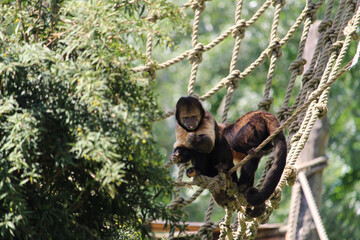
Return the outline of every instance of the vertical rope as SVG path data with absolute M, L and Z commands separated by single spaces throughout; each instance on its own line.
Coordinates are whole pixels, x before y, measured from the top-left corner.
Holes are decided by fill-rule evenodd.
M 228 240 L 232 240 L 233 239 L 231 225 L 231 219 L 233 211 L 231 208 L 226 207 L 225 210 L 225 217 L 223 221 L 223 222 L 220 223 L 220 232 L 219 239 L 224 240 L 227 236 Z
M 308 16 L 305 21 L 304 26 L 303 32 L 301 37 L 298 49 L 297 57 L 295 61 L 291 63 L 289 69 L 291 73 L 291 75 L 289 83 L 286 92 L 283 104 L 278 114 L 279 119 L 283 121 L 289 117 L 290 113 L 288 105 L 290 100 L 295 83 L 297 76 L 302 74 L 303 72 L 303 68 L 306 62 L 302 57 L 304 52 L 305 44 L 308 37 L 310 27 L 313 20 L 311 16 Z
M 298 174 L 298 178 L 301 184 L 306 199 L 311 213 L 316 227 L 320 238 L 322 240 L 328 240 L 328 238 L 319 213 L 312 193 L 309 184 L 305 175 L 301 170 Z
M 229 73 L 231 73 L 236 69 L 236 65 L 238 58 L 240 49 L 241 41 L 244 37 L 246 25 L 246 21 L 241 19 L 241 15 L 243 4 L 243 0 L 239 0 L 237 3 L 236 7 L 235 16 L 235 22 L 236 26 L 232 33 L 234 38 L 235 38 L 235 42 L 232 55 L 229 71 Z M 234 92 L 234 91 L 237 87 L 238 81 L 235 77 L 227 87 L 227 92 L 225 102 L 225 106 L 223 111 L 222 122 L 225 123 L 226 121 L 231 102 Z
M 194 18 L 193 28 L 192 35 L 192 45 L 193 49 L 192 53 L 189 54 L 189 60 L 192 65 L 190 78 L 188 86 L 188 95 L 193 95 L 194 93 L 194 87 L 198 70 L 199 65 L 202 60 L 201 56 L 203 48 L 203 44 L 198 44 L 198 34 L 201 14 L 205 8 L 205 5 L 204 0 L 199 0 L 194 2 L 192 7 L 195 13 Z
M 262 110 L 268 111 L 273 100 L 270 96 L 270 92 L 272 84 L 272 81 L 275 70 L 276 62 L 281 56 L 281 51 L 280 40 L 277 36 L 277 33 L 281 11 L 283 7 L 285 4 L 285 0 L 273 0 L 273 4 L 275 7 L 275 11 L 272 24 L 270 38 L 270 42 L 276 42 L 277 47 L 274 47 L 269 55 L 270 59 L 269 69 L 268 71 L 263 101 L 260 102 L 258 107 L 261 111 Z
M 298 219 L 300 208 L 301 188 L 300 184 L 297 181 L 292 188 L 292 194 L 295 196 L 290 199 L 294 202 L 290 202 L 290 207 L 288 220 L 288 224 L 286 236 L 286 240 L 295 240 L 296 238 L 297 221 Z

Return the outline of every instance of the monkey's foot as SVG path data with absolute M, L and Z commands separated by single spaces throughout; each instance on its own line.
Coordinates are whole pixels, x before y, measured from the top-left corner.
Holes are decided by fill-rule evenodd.
M 191 167 L 186 170 L 186 175 L 190 178 L 195 176 L 199 174 L 197 170 L 193 167 Z
M 265 203 L 258 206 L 248 207 L 247 206 L 245 213 L 248 216 L 254 218 L 261 216 L 265 211 L 266 210 L 266 206 Z
M 258 206 L 262 204 L 266 201 L 266 199 L 263 194 L 263 193 L 259 191 L 259 190 L 254 187 L 253 187 L 249 189 L 245 194 L 246 199 L 249 204 L 253 206 Z

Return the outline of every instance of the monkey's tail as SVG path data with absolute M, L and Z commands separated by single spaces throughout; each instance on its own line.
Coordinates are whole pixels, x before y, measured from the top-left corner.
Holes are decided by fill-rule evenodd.
M 247 196 L 247 200 L 251 205 L 256 206 L 260 205 L 263 203 L 271 196 L 280 180 L 282 174 L 286 164 L 287 150 L 286 138 L 283 132 L 280 132 L 274 139 L 274 160 L 272 165 L 267 173 L 262 187 L 258 190 L 254 188 L 248 192 Z

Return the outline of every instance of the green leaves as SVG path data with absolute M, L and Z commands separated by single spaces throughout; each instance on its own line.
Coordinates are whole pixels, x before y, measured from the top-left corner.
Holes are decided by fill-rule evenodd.
M 164 158 L 155 146 L 152 134 L 152 119 L 157 118 L 160 113 L 149 82 L 137 82 L 135 75 L 128 70 L 134 64 L 144 64 L 146 58 L 143 52 L 146 32 L 157 31 L 158 39 L 169 39 L 157 27 L 158 23 L 147 20 L 147 16 L 156 9 L 162 22 L 169 18 L 169 23 L 180 23 L 182 19 L 178 9 L 164 1 L 161 7 L 157 1 L 143 1 L 115 3 L 111 1 L 8 1 L 3 3 L 0 8 L 0 37 L 0 132 L 0 239 L 84 239 L 104 238 L 119 230 L 118 225 L 127 225 L 141 230 L 143 235 L 147 232 L 145 225 L 147 219 L 154 216 L 176 221 L 182 217 L 167 209 L 159 200 L 172 191 L 172 185 L 167 173 L 158 163 Z

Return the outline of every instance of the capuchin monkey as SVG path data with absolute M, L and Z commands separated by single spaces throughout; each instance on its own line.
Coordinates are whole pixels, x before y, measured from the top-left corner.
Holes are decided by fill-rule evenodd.
M 204 175 L 210 177 L 214 177 L 222 173 L 233 182 L 237 183 L 237 176 L 235 171 L 231 176 L 226 173 L 233 167 L 233 157 L 231 148 L 211 113 L 205 110 L 200 102 L 197 98 L 189 96 L 180 98 L 177 103 L 176 108 L 176 115 L 177 125 L 175 130 L 176 140 L 174 146 L 174 150 L 170 158 L 177 163 L 185 163 L 191 160 L 192 166 L 186 170 L 187 177 L 193 177 L 197 175 Z M 236 198 L 227 195 L 226 190 L 226 186 L 215 192 L 211 192 L 213 198 L 217 204 L 224 207 Z
M 180 98 L 176 106 L 176 115 L 177 125 L 175 130 L 176 140 L 174 146 L 174 150 L 170 158 L 176 162 L 181 163 L 185 163 L 191 160 L 193 167 L 188 169 L 186 173 L 188 177 L 192 177 L 198 174 L 213 177 L 219 174 L 219 172 L 226 172 L 243 159 L 247 155 L 252 153 L 256 147 L 264 141 L 280 124 L 276 117 L 271 113 L 260 111 L 256 111 L 250 112 L 239 118 L 235 123 L 225 126 L 221 124 L 217 124 L 213 116 L 207 111 L 203 107 L 199 100 L 191 96 Z M 271 143 L 267 144 L 264 148 L 241 167 L 239 180 L 234 172 L 231 176 L 233 180 L 244 194 L 248 203 L 254 207 L 253 209 L 249 208 L 245 212 L 252 217 L 257 217 L 264 213 L 265 209 L 265 202 L 273 193 L 280 179 L 286 163 L 287 149 L 286 140 L 283 132 L 280 132 Z M 261 188 L 259 189 L 253 187 L 255 177 L 255 173 L 262 156 L 267 154 L 274 149 L 274 159 L 273 164 L 268 172 Z
M 189 178 L 199 174 L 211 177 L 218 175 L 219 171 L 225 172 L 229 170 L 233 167 L 233 160 L 232 151 L 228 143 L 211 113 L 205 110 L 200 102 L 197 98 L 190 96 L 186 97 L 182 97 L 177 101 L 175 117 L 177 121 L 177 125 L 175 130 L 176 140 L 173 152 L 170 158 L 176 162 L 181 163 L 185 163 L 191 160 L 193 167 L 186 170 L 186 173 Z M 237 181 L 235 173 L 233 180 Z

